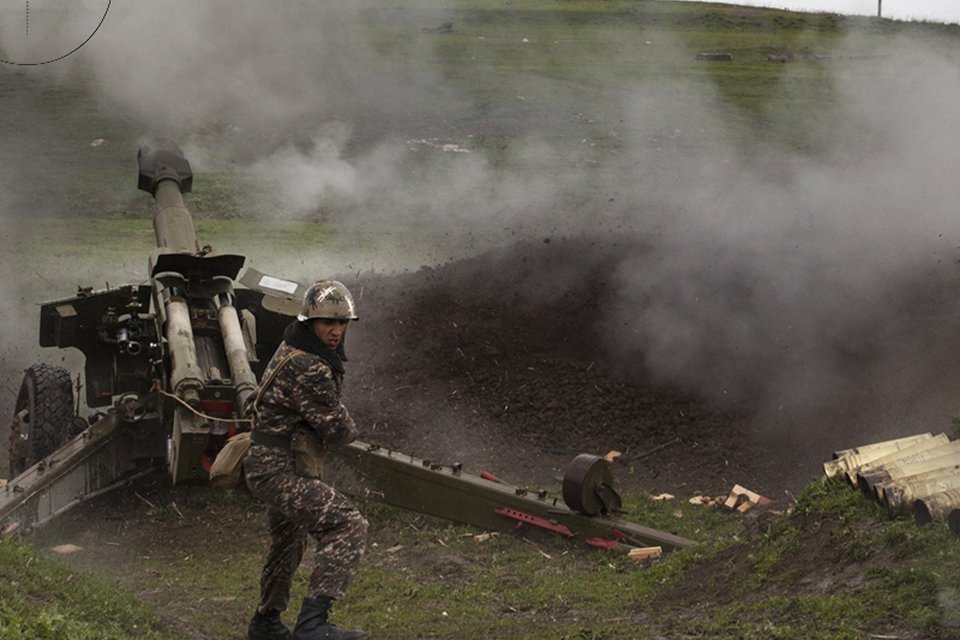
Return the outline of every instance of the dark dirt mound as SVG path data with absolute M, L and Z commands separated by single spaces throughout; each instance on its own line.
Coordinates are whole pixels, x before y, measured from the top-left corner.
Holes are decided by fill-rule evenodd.
M 761 348 L 780 329 L 761 325 L 756 331 L 758 362 L 735 363 L 745 382 L 736 395 L 701 384 L 722 370 L 731 350 L 717 338 L 703 365 L 712 371 L 697 382 L 651 369 L 642 339 L 630 337 L 629 314 L 643 311 L 643 291 L 624 303 L 622 283 L 615 280 L 625 263 L 639 270 L 663 258 L 641 240 L 607 235 L 523 242 L 478 257 L 398 275 L 374 275 L 350 279 L 361 298 L 362 321 L 352 327 L 347 398 L 367 439 L 429 458 L 485 466 L 516 482 L 536 482 L 552 488 L 568 461 L 579 452 L 604 453 L 612 449 L 625 453 L 615 472 L 618 483 L 656 492 L 721 494 L 736 482 L 779 500 L 821 474 L 821 464 L 834 450 L 921 431 L 947 429 L 957 408 L 953 390 L 960 386 L 960 372 L 949 364 L 960 343 L 951 321 L 957 315 L 956 274 L 944 265 L 923 274 L 907 274 L 887 288 L 879 305 L 818 308 L 809 313 L 827 316 L 824 339 L 815 343 L 818 354 Z M 790 318 L 804 311 L 804 300 L 788 300 L 786 308 L 770 312 Z M 712 275 L 717 285 L 744 291 L 743 279 Z M 657 283 L 657 291 L 663 292 L 670 283 Z
M 482 465 L 515 482 L 555 483 L 564 465 L 578 453 L 617 450 L 625 454 L 616 471 L 617 482 L 650 491 L 723 493 L 736 482 L 779 496 L 787 486 L 782 471 L 758 447 L 750 432 L 749 414 L 739 406 L 719 406 L 675 385 L 656 381 L 641 360 L 626 363 L 604 348 L 604 307 L 611 293 L 608 273 L 625 249 L 641 253 L 644 247 L 593 238 L 521 244 L 484 256 L 398 276 L 362 278 L 356 285 L 362 293 L 361 321 L 352 328 L 347 399 L 367 439 L 429 458 Z

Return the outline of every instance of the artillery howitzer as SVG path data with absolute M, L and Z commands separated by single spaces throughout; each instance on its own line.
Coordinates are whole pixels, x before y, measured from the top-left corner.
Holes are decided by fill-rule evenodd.
M 207 482 L 210 465 L 229 437 L 250 427 L 243 408 L 290 321 L 295 317 L 306 286 L 249 269 L 238 279 L 245 257 L 219 254 L 198 245 L 191 216 L 181 197 L 193 187 L 190 165 L 176 146 L 167 142 L 138 150 L 139 188 L 152 194 L 157 205 L 154 221 L 157 250 L 150 256 L 148 284 L 124 286 L 97 292 L 82 288 L 76 296 L 43 304 L 40 316 L 40 346 L 79 349 L 85 356 L 84 386 L 74 385 L 67 370 L 39 363 L 27 369 L 16 403 L 10 442 L 11 478 L 0 493 L 0 523 L 19 522 L 25 529 L 45 522 L 85 499 L 114 488 L 136 476 L 164 466 L 174 484 Z M 463 471 L 461 464 L 440 465 L 359 441 L 333 452 L 326 471 L 334 484 L 350 494 L 489 529 L 504 530 L 525 527 L 573 538 L 616 535 L 632 542 L 675 548 L 693 544 L 689 540 L 615 518 L 621 507 L 607 462 L 597 456 L 582 454 L 573 461 L 563 479 L 563 503 L 541 491 L 534 492 Z M 88 419 L 79 418 L 73 386 L 95 413 Z

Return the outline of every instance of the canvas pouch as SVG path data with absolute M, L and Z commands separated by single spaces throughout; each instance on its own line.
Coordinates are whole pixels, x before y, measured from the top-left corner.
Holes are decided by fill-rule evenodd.
M 302 477 L 314 479 L 322 479 L 324 447 L 319 436 L 312 429 L 297 429 L 291 437 L 291 449 L 294 453 L 296 473 Z
M 221 488 L 229 488 L 237 485 L 242 475 L 242 463 L 251 445 L 250 432 L 241 432 L 231 437 L 217 455 L 209 471 L 209 477 L 211 485 Z

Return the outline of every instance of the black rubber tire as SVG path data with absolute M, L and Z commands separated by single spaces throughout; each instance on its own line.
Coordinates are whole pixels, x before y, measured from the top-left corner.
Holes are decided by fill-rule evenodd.
M 75 413 L 72 382 L 69 372 L 61 367 L 39 363 L 31 366 L 26 370 L 16 403 L 11 433 L 9 456 L 11 479 L 61 446 L 73 434 Z

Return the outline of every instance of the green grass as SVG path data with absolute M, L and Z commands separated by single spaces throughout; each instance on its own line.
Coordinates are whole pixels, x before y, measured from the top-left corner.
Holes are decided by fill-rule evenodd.
M 678 582 L 685 568 L 712 554 L 714 545 L 708 544 L 668 554 L 662 561 L 646 568 L 614 552 L 594 550 L 559 539 L 523 541 L 514 536 L 500 535 L 480 544 L 473 539 L 474 529 L 452 525 L 369 504 L 366 509 L 378 521 L 386 520 L 404 532 L 397 542 L 402 570 L 379 557 L 366 563 L 341 609 L 344 618 L 382 638 L 434 637 L 463 638 L 517 637 L 534 638 L 632 638 L 643 628 L 644 618 L 632 608 L 641 607 L 659 590 Z M 733 539 L 742 527 L 728 514 L 693 508 L 680 520 L 674 514 L 678 506 L 644 500 L 630 503 L 630 519 L 651 526 L 663 521 L 683 535 L 696 531 L 700 535 Z M 408 552 L 407 558 L 420 558 L 418 567 L 402 560 Z M 609 620 L 621 620 L 621 625 L 610 625 Z M 408 525 L 417 522 L 416 530 Z
M 731 585 L 738 598 L 733 603 L 712 608 L 710 618 L 694 621 L 688 632 L 711 638 L 863 638 L 866 631 L 881 633 L 892 628 L 910 629 L 929 638 L 956 637 L 960 632 L 956 594 L 960 593 L 960 545 L 943 523 L 922 528 L 906 517 L 890 521 L 879 507 L 837 479 L 813 481 L 800 496 L 794 514 L 774 521 L 765 533 L 754 541 L 743 554 L 753 576 L 740 590 Z M 812 546 L 826 550 L 827 559 L 811 557 Z M 803 566 L 804 557 L 821 571 Z
M 26 544 L 15 539 L 0 539 L 0 639 L 5 640 L 125 640 L 133 637 L 148 640 L 165 640 L 177 637 L 150 607 L 105 578 L 70 570 L 62 564 L 41 555 Z
M 909 519 L 888 520 L 878 508 L 839 482 L 817 481 L 807 487 L 792 514 L 773 518 L 763 528 L 745 526 L 749 519 L 721 510 L 626 496 L 630 520 L 692 537 L 701 544 L 668 554 L 650 566 L 639 565 L 614 552 L 594 550 L 559 538 L 500 535 L 478 543 L 475 529 L 373 503 L 358 505 L 372 523 L 370 546 L 355 583 L 335 609 L 335 622 L 364 629 L 385 640 L 418 637 L 473 639 L 512 637 L 542 639 L 668 637 L 845 639 L 897 633 L 916 638 L 949 638 L 960 634 L 960 545 L 943 524 L 919 528 Z M 263 510 L 242 491 L 178 490 L 151 500 L 134 526 L 109 533 L 116 558 L 106 563 L 78 554 L 64 559 L 72 568 L 45 558 L 20 543 L 5 541 L 0 549 L 6 587 L 25 594 L 0 599 L 20 624 L 57 620 L 75 627 L 90 619 L 72 611 L 75 602 L 95 602 L 98 621 L 120 616 L 117 625 L 148 624 L 150 609 L 174 613 L 180 632 L 227 638 L 241 634 L 257 599 L 257 579 L 266 545 Z M 309 557 L 296 578 L 288 620 L 295 616 L 310 563 Z M 43 546 L 61 538 L 56 531 L 41 532 Z M 116 586 L 84 572 L 93 570 L 117 581 Z M 71 627 L 71 638 L 115 636 L 85 636 Z

